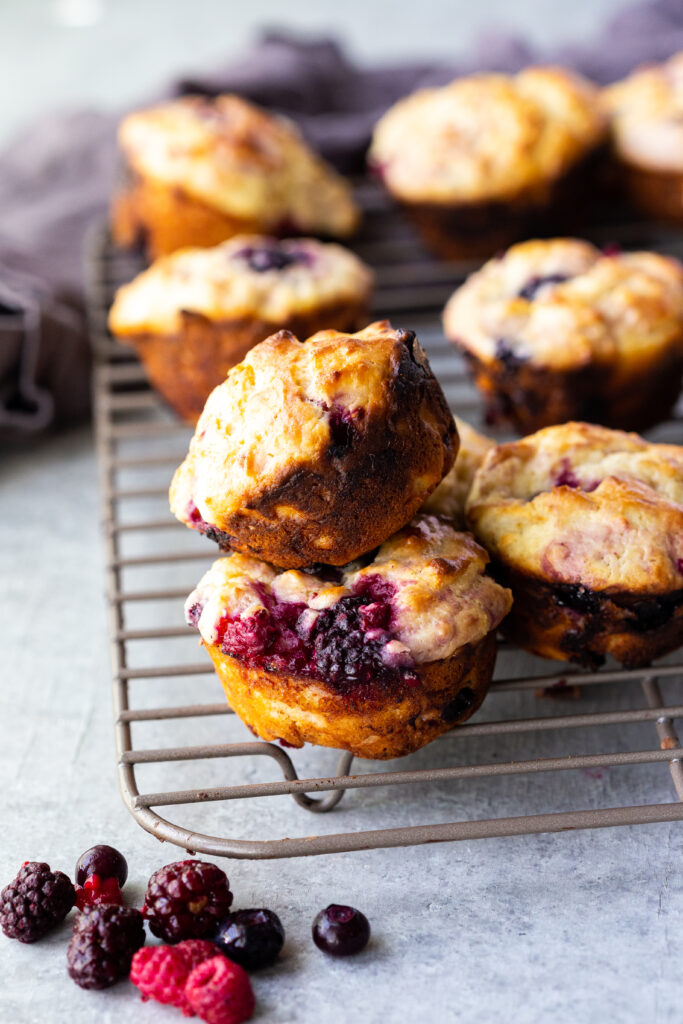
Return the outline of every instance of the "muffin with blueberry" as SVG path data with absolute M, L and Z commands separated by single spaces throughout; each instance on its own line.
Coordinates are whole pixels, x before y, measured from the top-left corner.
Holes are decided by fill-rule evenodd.
M 306 742 L 350 751 L 358 757 L 384 759 L 411 753 L 470 716 L 482 702 L 491 679 L 496 653 L 496 628 L 511 607 L 510 593 L 486 575 L 487 553 L 470 537 L 437 517 L 421 515 L 361 560 L 343 567 L 280 571 L 258 559 L 239 553 L 217 560 L 185 603 L 187 622 L 198 629 L 233 709 L 257 736 L 299 748 Z
M 215 98 L 188 96 L 128 115 L 119 126 L 119 142 L 125 164 L 123 183 L 114 198 L 112 210 L 112 229 L 115 240 L 124 247 L 142 243 L 150 259 L 186 246 L 213 246 L 237 234 L 254 233 L 284 236 L 297 234 L 346 238 L 357 228 L 360 216 L 348 183 L 308 147 L 291 121 L 272 115 L 235 95 L 222 95 Z
M 377 122 L 369 154 L 370 166 L 402 207 L 411 215 L 430 247 L 445 259 L 488 255 L 518 238 L 537 232 L 563 215 L 574 219 L 604 146 L 606 123 L 594 87 L 581 77 L 556 67 L 531 67 L 514 76 L 499 74 L 478 74 L 457 79 L 445 87 L 423 89 L 399 101 Z
M 683 220 L 683 51 L 663 63 L 639 68 L 624 80 L 603 90 L 603 102 L 611 118 L 612 147 L 618 178 L 631 202 L 646 215 L 680 224 Z
M 352 335 L 326 329 L 303 342 L 287 331 L 281 331 L 257 345 L 209 396 L 196 428 L 187 457 L 174 476 L 170 494 L 172 511 L 182 522 L 216 540 L 223 548 L 241 551 L 283 568 L 302 568 L 317 563 L 343 565 L 369 551 L 406 524 L 450 469 L 459 445 L 454 421 L 441 389 L 413 332 L 395 329 L 385 320 Z
M 241 361 L 253 346 L 283 327 L 304 338 L 322 329 L 354 330 L 365 325 L 373 280 L 372 273 L 353 253 L 336 244 L 307 239 L 278 240 L 268 236 L 238 236 L 216 247 L 184 249 L 162 258 L 118 291 L 109 316 L 110 329 L 122 341 L 135 347 L 147 370 L 151 382 L 182 417 L 195 423 L 211 390 L 224 380 L 229 369 Z
M 664 419 L 679 396 L 683 371 L 683 268 L 677 260 L 650 252 L 602 251 L 578 239 L 562 238 L 519 243 L 472 275 L 452 296 L 444 311 L 444 332 L 463 352 L 486 403 L 490 422 L 509 421 L 523 433 L 571 419 L 583 419 L 623 429 L 644 429 Z
M 576 422 L 547 428 L 519 441 L 498 446 L 489 453 L 476 474 L 467 507 L 467 518 L 475 536 L 491 554 L 494 576 L 513 591 L 514 607 L 503 628 L 512 641 L 539 655 L 597 668 L 608 654 L 627 667 L 641 667 L 683 645 L 683 447 L 648 443 L 637 435 Z

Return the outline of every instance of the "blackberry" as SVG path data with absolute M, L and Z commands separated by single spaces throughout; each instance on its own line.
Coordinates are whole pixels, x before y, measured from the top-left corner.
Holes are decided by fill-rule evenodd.
M 246 909 L 230 913 L 220 926 L 214 940 L 221 950 L 227 957 L 247 970 L 252 970 L 268 966 L 275 962 L 284 944 L 285 933 L 279 917 L 273 911 L 266 909 Z
M 103 989 L 128 976 L 133 956 L 145 943 L 143 916 L 138 910 L 110 904 L 84 908 L 76 917 L 73 934 L 67 952 L 67 968 L 69 976 L 83 989 Z
M 175 862 L 160 869 L 152 875 L 148 883 L 143 914 L 148 921 L 153 934 L 167 942 L 172 943 L 191 938 L 208 938 L 215 934 L 218 925 L 227 914 L 233 898 L 227 877 L 221 868 L 211 863 L 190 859 L 179 862 Z
M 76 902 L 76 893 L 70 879 L 62 872 L 52 872 L 47 863 L 26 861 L 15 878 L 0 894 L 0 926 L 7 937 L 27 943 L 35 942 L 61 922 Z

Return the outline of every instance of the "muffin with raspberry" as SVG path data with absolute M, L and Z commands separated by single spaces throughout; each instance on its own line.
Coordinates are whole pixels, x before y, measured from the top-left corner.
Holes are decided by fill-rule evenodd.
M 420 90 L 399 101 L 377 122 L 369 154 L 370 165 L 396 200 L 411 215 L 430 247 L 445 259 L 487 255 L 564 217 L 574 220 L 604 146 L 607 122 L 597 103 L 597 90 L 581 77 L 556 67 L 533 67 L 514 75 L 480 74 L 459 78 L 445 87 Z
M 355 330 L 367 323 L 367 310 L 373 283 L 372 273 L 356 256 L 340 245 L 308 239 L 279 240 L 268 236 L 238 236 L 212 248 L 189 248 L 161 258 L 118 292 L 109 315 L 109 327 L 120 340 L 135 347 L 154 386 L 183 418 L 195 423 L 211 390 L 224 380 L 229 369 L 241 361 L 253 346 L 283 327 L 304 338 L 322 329 Z
M 215 98 L 188 96 L 128 115 L 119 126 L 119 142 L 125 163 L 125 181 L 113 199 L 112 229 L 115 240 L 124 247 L 142 242 L 150 259 L 186 246 L 213 246 L 237 234 L 310 235 L 346 238 L 355 231 L 360 217 L 348 183 L 307 146 L 295 126 L 284 118 L 272 115 L 235 95 L 221 95 Z
M 222 548 L 242 551 L 284 568 L 302 568 L 320 562 L 341 566 L 374 548 L 409 520 L 450 469 L 459 446 L 455 424 L 442 391 L 413 332 L 393 329 L 387 321 L 372 324 L 355 335 L 323 330 L 304 342 L 283 330 L 257 345 L 211 394 L 200 417 L 186 458 L 175 474 L 170 491 L 171 509 L 180 521 L 216 540 Z
M 468 501 L 467 518 L 476 537 L 490 552 L 495 577 L 511 588 L 516 602 L 503 628 L 514 642 L 539 655 L 595 668 L 609 655 L 628 667 L 641 667 L 683 644 L 683 447 L 648 443 L 637 435 L 580 423 L 549 427 L 519 441 L 498 446 L 487 455 L 476 475 Z
M 398 757 L 416 750 L 471 715 L 485 697 L 495 662 L 497 627 L 511 606 L 510 593 L 486 575 L 487 553 L 469 536 L 437 517 L 421 515 L 364 558 L 340 568 L 318 566 L 307 571 L 281 571 L 260 560 L 239 553 L 217 560 L 185 603 L 187 622 L 197 627 L 233 709 L 257 736 L 299 747 L 306 742 L 347 750 L 359 757 L 381 759 Z
M 612 148 L 618 179 L 630 201 L 646 215 L 678 224 L 683 223 L 683 51 L 663 63 L 639 68 L 624 80 L 605 89 L 602 94 L 603 103 L 611 119 Z
M 567 237 L 518 243 L 500 257 L 490 260 L 454 293 L 444 311 L 444 331 L 463 352 L 486 403 L 490 421 L 510 421 L 523 433 L 576 418 L 624 429 L 644 429 L 664 419 L 678 398 L 683 370 L 683 268 L 677 260 L 650 252 L 603 252 L 587 242 Z
M 459 439 L 459 447 L 455 461 L 451 469 L 438 486 L 421 507 L 420 511 L 437 515 L 446 518 L 458 529 L 466 529 L 465 510 L 467 500 L 475 474 L 486 454 L 496 444 L 493 440 L 481 434 L 459 416 L 454 417 Z

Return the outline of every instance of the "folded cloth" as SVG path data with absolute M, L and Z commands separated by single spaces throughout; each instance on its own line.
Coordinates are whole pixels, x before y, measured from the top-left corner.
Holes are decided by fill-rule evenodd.
M 90 111 L 44 117 L 12 141 L 0 155 L 0 433 L 35 431 L 83 416 L 87 412 L 89 354 L 83 304 L 82 249 L 90 223 L 105 216 L 114 173 L 116 117 Z M 297 122 L 309 142 L 345 173 L 360 171 L 374 122 L 396 99 L 418 87 L 446 82 L 457 75 L 481 69 L 512 72 L 530 63 L 551 62 L 573 67 L 601 84 L 619 78 L 644 61 L 664 59 L 683 47 L 683 4 L 678 0 L 648 0 L 617 13 L 591 42 L 543 52 L 517 37 L 490 32 L 481 37 L 468 59 L 457 64 L 417 62 L 377 68 L 358 67 L 332 39 L 305 41 L 276 33 L 265 33 L 243 60 L 233 60 L 212 74 L 182 79 L 161 94 L 236 92 Z

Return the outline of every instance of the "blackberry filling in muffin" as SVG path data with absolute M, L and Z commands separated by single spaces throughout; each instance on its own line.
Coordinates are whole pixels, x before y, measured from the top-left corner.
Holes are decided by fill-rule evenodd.
M 239 553 L 216 561 L 186 602 L 186 620 L 199 630 L 233 708 L 258 735 L 300 747 L 305 741 L 343 748 L 363 757 L 394 757 L 418 748 L 475 710 L 489 686 L 495 655 L 495 630 L 510 606 L 510 594 L 485 574 L 487 556 L 469 535 L 456 532 L 445 520 L 422 514 L 364 559 L 341 567 L 280 571 L 264 562 Z
M 351 252 L 335 244 L 324 244 L 312 239 L 277 239 L 266 236 L 239 236 L 212 249 L 185 249 L 162 259 L 118 291 L 109 318 L 111 331 L 122 341 L 135 347 L 144 363 L 152 383 L 180 415 L 195 423 L 211 390 L 224 381 L 229 370 L 256 344 L 283 327 L 305 337 L 323 328 L 353 330 L 365 324 L 373 279 L 371 271 Z
M 471 276 L 453 295 L 444 310 L 444 330 L 462 351 L 485 401 L 488 422 L 510 421 L 523 433 L 576 418 L 624 428 L 645 428 L 665 418 L 679 395 L 683 370 L 683 268 L 676 260 L 653 253 L 603 252 L 575 238 L 525 242 L 515 246 Z
M 373 548 L 406 524 L 450 469 L 458 448 L 457 432 L 448 405 L 413 332 L 394 329 L 384 320 L 353 334 L 322 330 L 304 343 L 285 330 L 257 345 L 209 396 L 184 462 L 175 473 L 170 492 L 171 509 L 181 521 L 217 540 L 221 546 L 243 551 L 285 568 L 301 568 L 317 562 L 342 566 Z
M 576 422 L 545 429 L 518 442 L 499 446 L 489 453 L 475 476 L 466 513 L 476 536 L 490 551 L 494 576 L 512 589 L 516 603 L 503 628 L 515 643 L 541 655 L 597 668 L 608 653 L 630 668 L 644 665 L 683 644 L 683 449 L 677 446 L 649 444 L 637 436 Z

